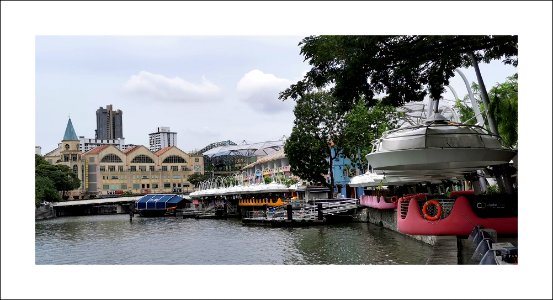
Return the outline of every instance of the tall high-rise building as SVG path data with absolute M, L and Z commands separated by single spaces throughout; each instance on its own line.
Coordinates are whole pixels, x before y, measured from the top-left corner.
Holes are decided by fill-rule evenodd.
M 157 127 L 157 132 L 151 133 L 150 132 L 149 137 L 150 151 L 157 151 L 163 148 L 171 146 L 177 146 L 177 132 L 170 132 L 170 127 Z
M 95 138 L 102 140 L 108 140 L 123 139 L 123 127 L 122 116 L 123 112 L 120 110 L 113 110 L 112 105 L 107 105 L 105 109 L 101 107 L 96 111 L 97 128 L 95 132 Z

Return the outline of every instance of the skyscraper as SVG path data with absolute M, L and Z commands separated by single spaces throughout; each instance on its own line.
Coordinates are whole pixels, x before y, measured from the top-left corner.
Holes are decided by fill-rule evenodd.
M 170 132 L 170 127 L 157 127 L 157 132 L 151 133 L 149 135 L 150 151 L 154 152 L 166 147 L 173 146 L 177 146 L 177 132 Z
M 97 127 L 95 134 L 96 139 L 104 140 L 113 139 L 123 138 L 123 127 L 122 116 L 123 112 L 119 109 L 114 111 L 111 105 L 107 105 L 105 109 L 101 107 L 96 111 Z

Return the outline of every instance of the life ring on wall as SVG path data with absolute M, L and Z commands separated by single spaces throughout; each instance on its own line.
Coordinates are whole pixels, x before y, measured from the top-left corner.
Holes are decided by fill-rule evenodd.
M 441 216 L 443 212 L 442 206 L 440 204 L 437 200 L 433 199 L 425 202 L 422 209 L 423 215 L 424 218 L 429 221 L 434 221 L 438 220 Z M 428 213 L 428 210 L 429 206 L 433 206 L 432 205 L 436 207 L 437 211 L 437 213 L 433 216 Z
M 392 196 L 390 200 L 391 200 L 392 203 L 396 203 L 398 199 L 398 197 L 396 196 Z

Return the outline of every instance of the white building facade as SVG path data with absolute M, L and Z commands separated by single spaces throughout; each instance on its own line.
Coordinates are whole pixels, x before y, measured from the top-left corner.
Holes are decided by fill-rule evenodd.
M 86 138 L 83 136 L 79 136 L 80 143 L 79 146 L 79 151 L 84 152 L 86 152 L 99 146 L 104 145 L 113 145 L 119 149 L 120 150 L 124 150 L 127 148 L 125 144 L 125 140 L 124 138 L 112 139 L 102 139 Z
M 170 127 L 157 127 L 157 132 L 151 133 L 149 135 L 149 140 L 150 148 L 149 150 L 154 152 L 166 147 L 177 146 L 177 132 L 170 132 Z

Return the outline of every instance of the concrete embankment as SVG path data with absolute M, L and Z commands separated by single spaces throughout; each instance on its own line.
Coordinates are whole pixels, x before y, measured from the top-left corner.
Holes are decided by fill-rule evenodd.
M 50 203 L 49 205 L 42 205 L 40 206 L 35 208 L 35 220 L 39 220 L 53 218 L 55 217 L 55 212 L 53 207 Z
M 358 222 L 368 222 L 388 229 L 428 244 L 432 246 L 432 253 L 428 259 L 426 264 L 451 265 L 455 265 L 459 264 L 458 238 L 454 236 L 436 236 L 412 235 L 400 233 L 397 228 L 397 210 L 382 210 L 366 207 L 357 209 L 355 217 Z
M 396 210 L 383 210 L 366 207 L 360 208 L 356 211 L 355 219 L 360 222 L 367 222 L 392 230 L 401 234 L 397 229 L 397 214 Z M 433 245 L 436 243 L 437 237 L 435 236 L 412 235 L 404 234 L 405 235 L 428 244 Z

